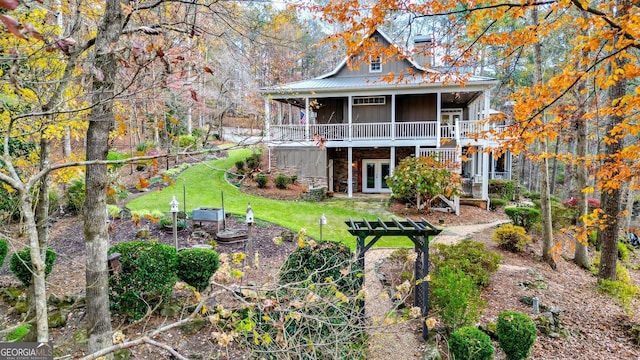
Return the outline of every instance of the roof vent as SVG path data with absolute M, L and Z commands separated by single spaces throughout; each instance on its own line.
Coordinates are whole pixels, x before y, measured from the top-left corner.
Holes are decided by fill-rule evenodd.
M 424 68 L 428 68 L 433 67 L 434 63 L 433 50 L 433 40 L 431 36 L 423 35 L 419 34 L 414 37 L 414 48 L 413 57 L 416 63 Z

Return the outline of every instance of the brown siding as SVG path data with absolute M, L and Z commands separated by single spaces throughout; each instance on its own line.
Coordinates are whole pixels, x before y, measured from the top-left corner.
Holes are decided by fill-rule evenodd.
M 437 108 L 436 104 L 437 98 L 437 94 L 426 94 L 422 95 L 418 95 L 396 96 L 396 121 L 399 122 L 437 120 Z
M 385 105 L 361 105 L 353 106 L 353 123 L 362 123 L 385 122 L 390 122 L 391 118 L 391 96 L 385 96 Z
M 334 124 L 347 122 L 343 104 L 347 102 L 349 98 L 326 98 L 324 99 L 317 99 L 320 106 L 317 110 L 317 123 L 321 124 L 325 124 L 329 123 Z

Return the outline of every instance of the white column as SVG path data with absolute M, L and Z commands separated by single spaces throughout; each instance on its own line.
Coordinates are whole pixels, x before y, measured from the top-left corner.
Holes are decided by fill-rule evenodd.
M 353 182 L 353 165 L 352 167 L 353 159 L 352 148 L 350 145 L 348 148 L 348 165 L 347 163 L 348 169 L 348 177 L 347 181 L 348 193 L 348 198 L 351 198 L 353 195 L 352 180 Z
M 271 140 L 270 131 L 270 103 L 269 105 L 270 100 L 268 96 L 266 97 L 265 98 L 265 110 L 264 108 L 265 116 L 265 135 L 267 143 Z
M 483 121 L 484 125 L 483 130 L 488 131 L 489 130 L 489 126 L 488 119 L 490 111 L 490 90 L 486 88 L 483 92 L 484 100 L 484 107 L 483 116 L 484 114 Z
M 289 115 L 288 113 L 289 121 L 289 125 L 292 125 L 293 123 L 293 107 L 291 103 L 289 103 Z
M 441 138 L 441 128 L 440 130 L 441 124 L 441 93 L 439 92 L 437 93 L 436 108 L 437 112 L 436 125 L 436 148 L 440 148 Z
M 282 102 L 278 102 L 278 119 L 277 123 L 278 125 L 282 125 L 283 116 Z
M 304 115 L 305 121 L 305 140 L 310 140 L 309 133 L 310 114 L 309 113 L 309 97 L 305 97 L 305 117 Z
M 487 200 L 488 198 L 488 193 L 489 163 L 489 154 L 485 152 L 483 147 L 482 152 L 482 199 Z
M 391 146 L 390 149 L 390 167 L 389 172 L 390 170 L 390 175 L 393 175 L 395 166 L 396 156 L 396 150 L 395 146 Z
M 395 135 L 396 107 L 396 99 L 395 94 L 392 94 L 391 97 L 391 140 L 395 140 Z
M 415 147 L 415 156 L 417 159 L 420 155 L 420 147 L 421 146 L 417 145 Z
M 348 97 L 348 140 L 351 141 L 352 139 L 352 128 L 353 112 L 352 103 L 353 103 L 351 94 Z

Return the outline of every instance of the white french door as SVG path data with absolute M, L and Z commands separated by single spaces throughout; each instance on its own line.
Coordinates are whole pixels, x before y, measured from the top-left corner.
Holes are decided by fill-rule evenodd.
M 366 193 L 382 193 L 391 191 L 386 182 L 386 178 L 390 173 L 390 159 L 362 159 L 362 191 Z

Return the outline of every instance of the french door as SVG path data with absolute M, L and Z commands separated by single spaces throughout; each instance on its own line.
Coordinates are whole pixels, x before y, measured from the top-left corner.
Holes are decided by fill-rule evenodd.
M 386 178 L 390 173 L 390 159 L 363 159 L 362 164 L 362 191 L 370 193 L 382 193 L 391 191 L 386 182 Z

